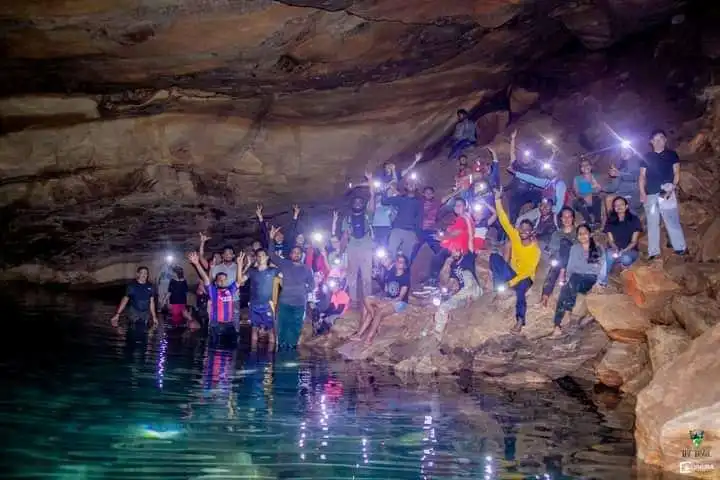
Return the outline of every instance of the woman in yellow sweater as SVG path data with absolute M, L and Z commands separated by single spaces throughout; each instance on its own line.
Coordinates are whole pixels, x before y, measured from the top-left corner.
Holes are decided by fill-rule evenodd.
M 509 264 L 499 253 L 493 253 L 490 257 L 490 266 L 493 276 L 494 287 L 498 292 L 502 292 L 509 288 L 514 289 L 516 294 L 516 323 L 511 331 L 519 333 L 525 324 L 525 320 L 527 305 L 526 296 L 527 292 L 532 285 L 541 256 L 541 250 L 534 237 L 533 226 L 529 220 L 523 220 L 516 229 L 510 221 L 503 207 L 501 190 L 495 190 L 495 203 L 498 220 L 509 238 L 511 247 L 510 259 Z

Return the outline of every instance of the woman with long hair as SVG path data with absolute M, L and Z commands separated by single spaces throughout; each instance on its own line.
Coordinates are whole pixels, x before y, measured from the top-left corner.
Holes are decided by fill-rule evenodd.
M 571 247 L 567 266 L 561 273 L 564 283 L 560 293 L 554 317 L 555 328 L 552 335 L 557 336 L 562 334 L 561 325 L 564 316 L 574 308 L 578 294 L 584 294 L 590 291 L 604 274 L 605 265 L 604 258 L 604 253 L 601 247 L 597 245 L 591 234 L 591 228 L 586 224 L 582 224 L 576 228 L 577 243 Z

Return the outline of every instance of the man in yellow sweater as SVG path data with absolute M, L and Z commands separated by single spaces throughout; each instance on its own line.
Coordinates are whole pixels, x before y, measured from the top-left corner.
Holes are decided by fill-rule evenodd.
M 516 294 L 516 324 L 511 330 L 518 334 L 525 324 L 525 320 L 527 305 L 526 295 L 533 282 L 541 255 L 541 250 L 534 237 L 534 227 L 529 220 L 522 220 L 517 228 L 513 226 L 502 204 L 502 190 L 495 190 L 495 203 L 498 220 L 509 238 L 511 247 L 510 264 L 499 254 L 494 252 L 490 257 L 490 266 L 493 276 L 493 282 L 495 290 L 501 292 L 509 288 L 514 289 Z

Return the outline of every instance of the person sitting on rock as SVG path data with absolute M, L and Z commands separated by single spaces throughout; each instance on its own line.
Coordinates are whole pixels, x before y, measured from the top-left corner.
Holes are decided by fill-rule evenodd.
M 272 302 L 274 283 L 280 272 L 277 268 L 269 266 L 269 256 L 266 250 L 260 248 L 255 253 L 256 261 L 252 268 L 250 262 L 245 262 L 239 283 L 241 286 L 250 281 L 249 323 L 252 328 L 251 337 L 251 348 L 256 349 L 259 335 L 261 331 L 267 333 L 269 350 L 274 351 L 276 343 L 275 336 L 274 308 Z
M 477 139 L 476 126 L 474 122 L 470 120 L 467 110 L 463 109 L 459 109 L 457 112 L 457 122 L 454 130 L 451 150 L 450 150 L 448 158 L 449 160 L 453 160 L 458 157 L 462 151 L 471 146 L 475 145 Z
M 605 207 L 608 217 L 613 209 L 613 203 L 616 196 L 620 196 L 624 198 L 628 201 L 630 209 L 635 212 L 639 212 L 642 207 L 642 203 L 640 199 L 638 184 L 640 173 L 640 159 L 635 153 L 631 147 L 622 147 L 620 150 L 619 158 L 611 164 L 608 174 L 610 180 L 603 186 L 603 191 L 607 194 L 605 198 Z
M 579 212 L 583 217 L 584 222 L 588 224 L 593 231 L 599 226 L 602 219 L 602 201 L 599 194 L 602 189 L 595 176 L 592 172 L 592 166 L 590 160 L 586 159 L 582 159 L 579 164 L 580 174 L 574 177 L 573 184 L 573 189 L 576 197 L 573 205 L 575 210 Z
M 543 198 L 538 207 L 527 212 L 520 216 L 515 225 L 517 229 L 521 222 L 525 220 L 529 221 L 533 226 L 536 239 L 540 245 L 541 249 L 545 250 L 553 234 L 558 230 L 557 221 L 557 217 L 553 212 L 553 203 L 551 199 Z
M 329 306 L 320 313 L 319 323 L 315 329 L 315 334 L 320 335 L 329 331 L 337 319 L 349 311 L 350 298 L 343 288 L 341 280 L 337 278 L 331 277 L 326 284 L 330 293 Z
M 612 201 L 612 206 L 605 229 L 607 236 L 606 267 L 604 275 L 597 280 L 600 286 L 607 286 L 608 276 L 611 272 L 614 265 L 618 262 L 624 270 L 631 266 L 639 257 L 638 245 L 639 237 L 644 230 L 639 217 L 630 212 L 628 200 L 622 196 L 618 196 Z
M 435 325 L 434 334 L 439 339 L 441 338 L 448 320 L 450 310 L 452 310 L 468 304 L 478 298 L 482 295 L 482 290 L 477 279 L 475 271 L 475 254 L 455 248 L 451 251 L 451 255 L 446 261 L 440 276 L 454 280 L 459 286 L 458 291 L 452 295 L 449 299 L 440 304 L 435 315 Z
M 129 284 L 115 314 L 111 319 L 111 323 L 114 328 L 118 326 L 120 316 L 129 304 L 128 315 L 129 319 L 132 324 L 140 323 L 151 327 L 158 324 L 156 310 L 154 290 L 153 286 L 149 281 L 149 270 L 146 266 L 137 267 L 136 274 L 136 279 Z
M 676 254 L 681 256 L 687 254 L 687 246 L 679 215 L 676 193 L 680 178 L 680 169 L 679 158 L 676 152 L 667 148 L 667 136 L 663 130 L 654 130 L 650 137 L 652 151 L 647 153 L 640 169 L 639 186 L 640 199 L 644 205 L 648 235 L 648 259 L 652 261 L 660 254 L 660 217 L 662 216 L 672 247 Z
M 534 209 L 543 198 L 543 189 L 530 182 L 523 174 L 533 178 L 542 178 L 541 169 L 533 158 L 529 150 L 518 156 L 516 145 L 517 129 L 511 133 L 510 160 L 512 161 L 507 171 L 513 174 L 513 178 L 508 187 L 509 197 L 509 212 L 510 218 L 514 223 L 520 214 L 523 206 L 530 203 Z
M 599 278 L 603 277 L 606 266 L 603 249 L 598 246 L 592 236 L 592 231 L 588 225 L 584 224 L 577 227 L 576 231 L 577 241 L 571 248 L 567 266 L 561 273 L 564 283 L 559 296 L 554 317 L 554 326 L 553 335 L 558 336 L 562 334 L 562 321 L 565 315 L 573 310 L 578 294 L 586 294 L 595 286 Z
M 384 297 L 366 297 L 364 301 L 362 320 L 359 330 L 352 336 L 350 340 L 360 340 L 366 335 L 365 340 L 367 344 L 371 343 L 383 319 L 396 313 L 402 313 L 408 306 L 410 283 L 410 272 L 408 258 L 398 254 L 393 265 L 388 258 L 386 262 L 386 271 L 384 283 Z
M 529 221 L 525 221 L 520 224 L 519 228 L 515 228 L 512 224 L 502 205 L 502 191 L 498 188 L 495 192 L 495 207 L 499 221 L 510 241 L 511 251 L 509 263 L 498 253 L 492 253 L 489 260 L 495 289 L 499 292 L 505 291 L 508 287 L 515 290 L 516 298 L 516 324 L 511 330 L 515 333 L 519 333 L 525 324 L 527 305 L 526 295 L 533 282 L 541 255 L 541 251 L 533 235 L 533 226 Z
M 546 248 L 543 252 L 550 260 L 550 266 L 543 285 L 541 303 L 544 307 L 548 307 L 549 299 L 555 288 L 558 279 L 562 270 L 566 268 L 569 257 L 570 250 L 576 239 L 575 214 L 574 210 L 566 206 L 561 211 L 559 217 L 559 227 L 553 234 Z
M 444 264 L 452 251 L 456 250 L 464 252 L 472 252 L 474 249 L 474 221 L 468 211 L 466 201 L 460 198 L 456 198 L 454 206 L 455 220 L 444 232 L 439 232 L 438 235 L 441 239 L 440 244 L 442 248 L 434 257 L 431 263 L 430 276 L 429 284 L 433 285 L 437 283 L 437 279 Z
M 237 326 L 235 322 L 235 299 L 238 290 L 238 286 L 242 273 L 244 254 L 238 255 L 235 260 L 236 266 L 234 271 L 236 276 L 232 280 L 225 271 L 218 271 L 212 281 L 200 262 L 200 255 L 196 252 L 188 253 L 188 259 L 195 268 L 204 284 L 209 296 L 210 314 L 209 325 L 211 338 L 215 341 L 224 336 L 237 334 Z
M 550 168 L 537 169 L 533 172 L 522 171 L 516 170 L 512 163 L 507 170 L 518 180 L 534 186 L 541 189 L 540 198 L 552 201 L 554 215 L 558 215 L 563 206 L 569 205 L 570 197 L 566 183 Z M 543 167 L 549 166 L 554 159 L 557 152 L 557 148 L 553 147 L 553 153 L 550 159 L 543 162 Z

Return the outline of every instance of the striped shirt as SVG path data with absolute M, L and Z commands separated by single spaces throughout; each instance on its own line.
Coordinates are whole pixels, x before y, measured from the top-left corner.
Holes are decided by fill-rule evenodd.
M 212 324 L 223 323 L 228 323 L 233 321 L 234 306 L 233 297 L 237 294 L 238 288 L 237 283 L 233 282 L 228 286 L 220 288 L 213 284 L 207 286 L 211 309 L 211 315 L 210 320 Z

